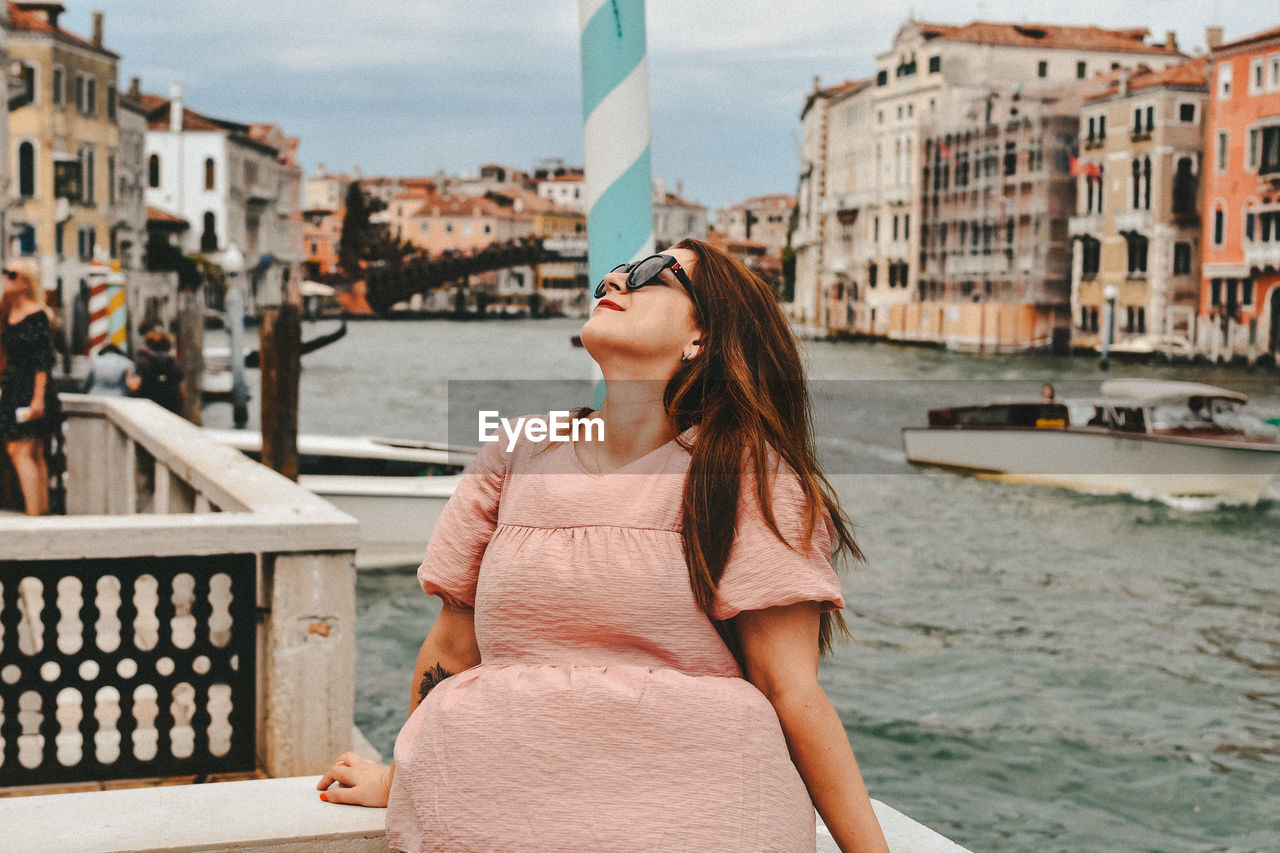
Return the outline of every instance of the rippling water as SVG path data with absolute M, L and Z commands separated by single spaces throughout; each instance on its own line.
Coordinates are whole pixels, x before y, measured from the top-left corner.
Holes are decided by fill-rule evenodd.
M 875 344 L 806 344 L 812 378 L 832 381 L 815 385 L 819 447 L 869 560 L 843 575 L 854 639 L 823 665 L 822 681 L 845 722 L 872 794 L 976 851 L 1277 851 L 1280 842 L 1280 506 L 1182 508 L 1121 497 L 1097 497 L 1044 487 L 1012 486 L 911 468 L 902 457 L 899 428 L 923 423 L 930 406 L 1007 396 L 1036 396 L 1045 379 L 1067 392 L 1094 390 L 1100 377 L 1092 360 L 1039 357 L 985 358 Z M 303 431 L 437 437 L 445 431 L 447 379 L 579 378 L 588 374 L 587 356 L 566 343 L 578 324 L 569 321 L 433 322 L 358 322 L 343 341 L 305 357 L 300 418 Z M 406 711 L 413 659 L 436 609 L 406 570 L 360 573 L 356 722 L 386 754 Z M 1114 365 L 1112 375 L 1192 379 L 1244 390 L 1267 417 L 1280 416 L 1276 373 Z M 206 424 L 230 425 L 229 406 L 209 408 Z

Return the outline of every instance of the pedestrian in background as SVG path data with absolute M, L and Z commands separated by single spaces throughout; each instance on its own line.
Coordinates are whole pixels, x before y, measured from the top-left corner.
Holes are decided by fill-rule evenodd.
M 185 394 L 184 374 L 181 367 L 172 352 L 174 341 L 171 335 L 159 328 L 155 328 L 146 333 L 145 340 L 148 352 L 139 356 L 136 366 L 136 374 L 126 382 L 133 396 L 149 399 L 171 412 L 181 413 Z
M 61 411 L 58 399 L 50 381 L 50 370 L 56 364 L 49 310 L 44 304 L 38 269 L 33 259 L 21 258 L 9 263 L 3 271 L 0 305 L 0 360 L 4 363 L 0 376 L 0 436 L 16 471 L 28 516 L 49 514 L 49 470 L 46 456 L 50 440 L 61 427 Z
M 115 344 L 106 344 L 93 356 L 85 387 L 85 393 L 100 396 L 124 397 L 129 395 L 128 380 L 134 376 L 134 361 Z

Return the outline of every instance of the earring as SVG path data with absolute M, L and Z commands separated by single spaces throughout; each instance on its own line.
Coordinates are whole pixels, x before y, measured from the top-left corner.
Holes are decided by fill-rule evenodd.
M 685 352 L 682 356 L 682 362 L 688 362 L 692 356 L 690 352 Z

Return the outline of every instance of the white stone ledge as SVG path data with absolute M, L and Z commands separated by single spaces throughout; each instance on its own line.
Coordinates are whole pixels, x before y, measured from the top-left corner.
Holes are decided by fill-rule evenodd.
M 315 789 L 319 776 L 75 793 L 0 799 L 0 818 L 5 848 L 31 853 L 133 853 L 249 850 L 261 853 L 362 853 L 385 850 L 385 810 L 323 803 Z M 966 853 L 965 849 L 881 802 L 872 801 L 893 853 Z M 836 846 L 823 826 L 819 826 L 819 853 L 836 853 Z

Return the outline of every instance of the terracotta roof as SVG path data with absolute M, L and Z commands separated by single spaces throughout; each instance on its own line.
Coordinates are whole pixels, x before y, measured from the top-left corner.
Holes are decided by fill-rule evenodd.
M 189 227 L 189 223 L 186 219 L 155 207 L 147 206 L 147 219 L 148 223 L 175 225 L 179 225 L 183 227 Z
M 560 182 L 580 182 L 584 180 L 584 175 L 580 174 L 574 174 L 570 173 L 556 176 L 550 179 L 551 181 Z
M 1203 87 L 1208 85 L 1208 56 L 1200 56 L 1186 62 L 1155 71 L 1141 64 L 1128 80 L 1128 91 L 1136 91 L 1166 85 L 1193 86 Z M 1120 92 L 1121 85 L 1118 79 L 1113 81 L 1102 91 L 1090 96 L 1085 100 L 1095 100 L 1113 96 Z M 1112 76 L 1118 76 L 1115 71 Z
M 223 131 L 248 135 L 250 127 L 244 124 L 206 116 L 183 104 L 183 131 Z M 139 99 L 147 113 L 149 130 L 168 130 L 170 125 L 170 99 L 151 94 L 143 93 Z
M 802 119 L 818 98 L 827 99 L 841 94 L 850 93 L 869 87 L 874 81 L 868 78 L 859 80 L 846 80 L 837 85 L 823 88 L 815 88 L 806 97 L 805 105 L 801 113 Z
M 10 21 L 9 28 L 14 31 L 36 32 L 49 34 L 61 40 L 119 59 L 120 55 L 92 41 L 58 27 L 51 26 L 34 8 L 23 7 L 55 8 L 60 14 L 65 8 L 59 3 L 35 3 L 27 4 L 15 2 L 7 2 Z
M 1172 56 L 1182 55 L 1178 50 L 1164 45 L 1148 44 L 1144 41 L 1151 31 L 1145 28 L 1109 29 L 1093 26 L 1070 26 L 1050 24 L 1006 23 L 974 21 L 964 25 L 951 25 L 914 21 L 913 23 L 927 39 L 937 38 L 985 44 L 1025 47 L 1056 48 L 1095 51 L 1141 53 Z
M 482 196 L 453 196 L 447 197 L 434 194 L 411 216 L 415 217 L 444 216 L 466 217 L 471 216 L 496 216 L 501 214 L 501 207 L 495 202 Z
M 1262 42 L 1273 39 L 1280 39 L 1280 27 L 1250 35 L 1242 38 L 1235 41 L 1223 44 L 1213 50 L 1214 53 L 1246 46 L 1255 42 Z

